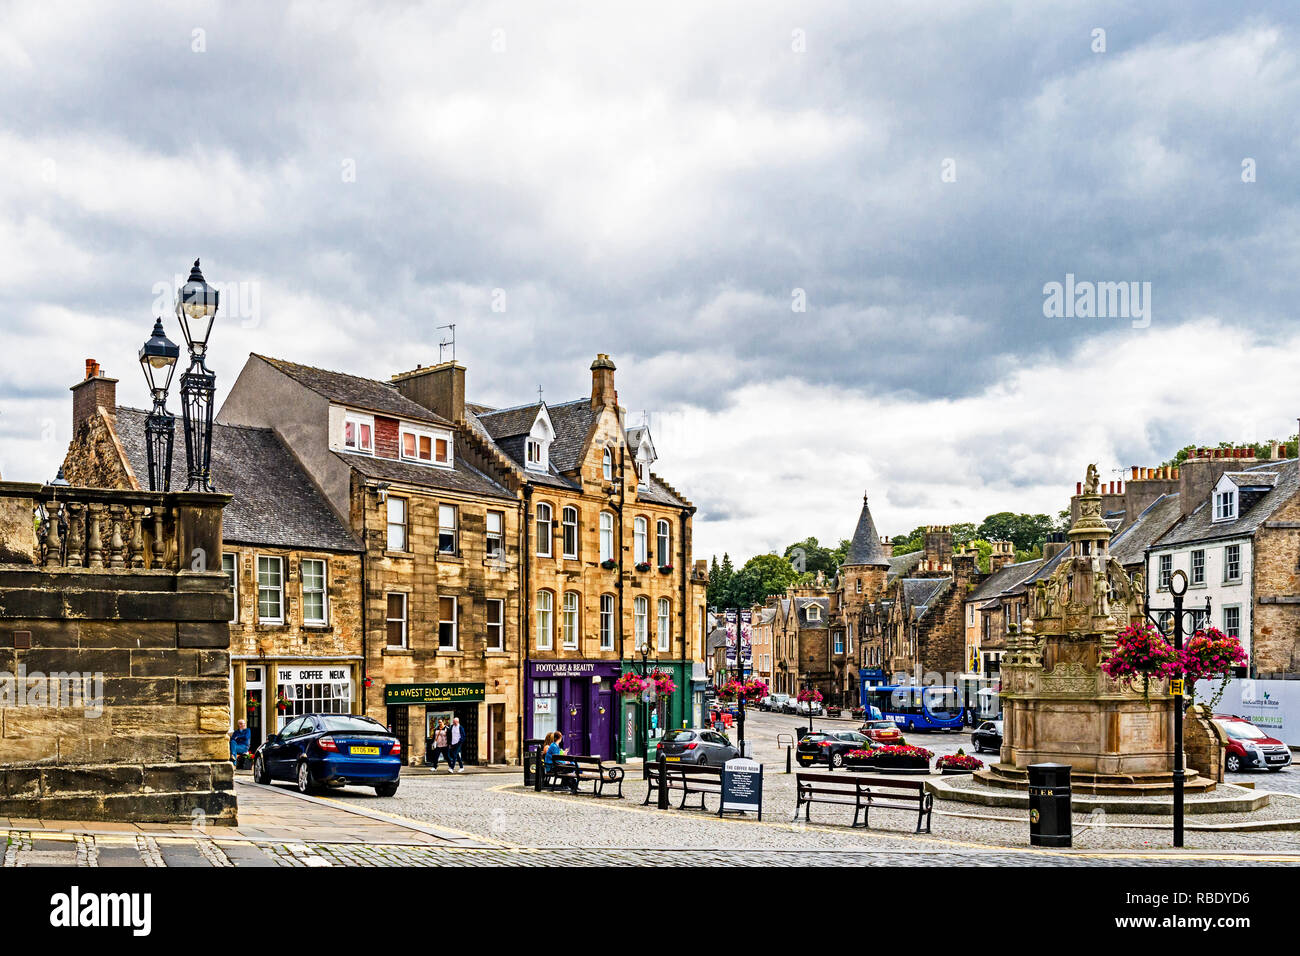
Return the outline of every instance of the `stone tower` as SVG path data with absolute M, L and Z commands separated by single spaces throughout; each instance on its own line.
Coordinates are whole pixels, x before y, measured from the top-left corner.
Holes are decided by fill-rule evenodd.
M 845 559 L 840 569 L 840 580 L 844 613 L 849 620 L 856 622 L 863 607 L 878 600 L 883 592 L 889 568 L 889 562 L 882 539 L 877 530 L 864 493 L 862 509 Z
M 987 782 L 1022 789 L 1027 785 L 1027 766 L 1043 761 L 1071 764 L 1074 789 L 1087 793 L 1160 793 L 1172 788 L 1173 699 L 1166 695 L 1164 681 L 1153 681 L 1146 700 L 1139 685 L 1128 689 L 1107 677 L 1099 665 L 1112 652 L 1120 629 L 1144 619 L 1141 575 L 1131 580 L 1107 549 L 1111 532 L 1101 515 L 1102 502 L 1095 466 L 1089 466 L 1087 480 L 1072 503 L 1077 518 L 1068 535 L 1073 552 L 1062 560 L 1049 578 L 1036 583 L 1030 593 L 1029 615 L 1019 633 L 1009 634 L 1002 664 L 1004 735 L 999 762 L 978 775 Z M 1190 771 L 1186 783 L 1188 790 L 1213 788 L 1213 782 Z

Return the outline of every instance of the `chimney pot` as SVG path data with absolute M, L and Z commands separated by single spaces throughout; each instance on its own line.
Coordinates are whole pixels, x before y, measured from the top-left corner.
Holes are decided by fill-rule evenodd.
M 1082 495 L 1082 482 L 1076 482 L 1076 495 Z

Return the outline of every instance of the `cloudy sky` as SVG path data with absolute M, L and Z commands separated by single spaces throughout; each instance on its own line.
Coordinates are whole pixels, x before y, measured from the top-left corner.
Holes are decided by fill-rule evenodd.
M 746 556 L 811 534 L 833 541 L 850 534 L 864 489 L 885 533 L 1009 509 L 1057 512 L 1090 460 L 1108 477 L 1129 464 L 1158 464 L 1184 444 L 1292 436 L 1300 415 L 1296 171 L 1300 100 L 1299 29 L 1287 3 L 1036 3 L 403 3 L 0 4 L 0 469 L 6 480 L 51 478 L 70 438 L 69 388 L 91 356 L 120 379 L 120 401 L 147 403 L 134 353 L 196 256 L 225 294 L 211 354 L 220 385 L 231 383 L 250 350 L 379 378 L 438 358 L 439 326 L 453 323 L 472 399 L 496 405 L 585 395 L 594 353 L 611 353 L 631 421 L 650 413 L 663 475 L 698 505 L 696 552 Z M 1073 281 L 1138 283 L 1146 316 L 1045 316 L 1045 285 Z

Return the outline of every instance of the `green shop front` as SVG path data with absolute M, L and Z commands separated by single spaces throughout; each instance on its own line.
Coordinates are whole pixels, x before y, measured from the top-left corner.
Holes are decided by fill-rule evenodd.
M 618 739 L 621 760 L 639 756 L 653 759 L 657 741 L 670 729 L 700 726 L 703 706 L 703 693 L 706 680 L 702 663 L 676 660 L 651 660 L 644 669 L 650 671 L 657 670 L 670 676 L 676 688 L 670 695 L 657 694 L 637 696 L 630 694 L 621 694 L 621 701 Z M 640 660 L 622 662 L 623 672 L 641 675 L 643 668 Z M 646 748 L 641 751 L 643 729 Z
M 493 716 L 490 708 L 485 708 L 486 688 L 484 682 L 444 682 L 436 683 L 387 684 L 384 689 L 388 725 L 404 744 L 404 761 L 412 765 L 428 761 L 431 755 L 435 730 L 440 719 L 449 727 L 453 718 L 457 718 L 464 729 L 463 759 L 466 765 L 492 761 L 492 743 L 503 729 L 483 725 L 485 720 L 491 723 Z M 486 755 L 488 760 L 480 761 L 481 755 Z

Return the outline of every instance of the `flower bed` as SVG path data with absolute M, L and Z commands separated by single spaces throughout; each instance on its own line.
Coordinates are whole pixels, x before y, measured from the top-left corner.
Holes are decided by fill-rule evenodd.
M 984 765 L 982 761 L 975 757 L 966 754 L 960 748 L 956 755 L 944 755 L 939 757 L 935 764 L 935 768 L 946 774 L 969 773 L 982 769 Z
M 907 745 L 888 745 L 866 750 L 851 750 L 846 755 L 845 764 L 852 769 L 863 769 L 880 770 L 886 772 L 928 772 L 933 753 L 923 748 Z

